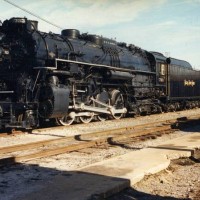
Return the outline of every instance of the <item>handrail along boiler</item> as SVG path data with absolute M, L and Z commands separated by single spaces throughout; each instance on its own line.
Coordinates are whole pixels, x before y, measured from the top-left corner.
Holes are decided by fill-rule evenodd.
M 155 113 L 163 111 L 173 111 L 179 109 L 198 107 L 200 104 L 200 93 L 199 89 L 200 83 L 200 72 L 193 70 L 190 64 L 186 61 L 170 58 L 166 58 L 163 54 L 156 52 L 149 52 L 133 45 L 128 45 L 125 43 L 118 43 L 114 40 L 91 34 L 81 34 L 77 29 L 64 29 L 61 34 L 47 33 L 38 30 L 38 22 L 30 20 L 26 18 L 12 18 L 3 22 L 0 26 L 0 128 L 31 128 L 36 127 L 43 121 L 54 120 L 61 125 L 68 125 L 76 121 L 87 123 L 93 119 L 104 120 L 108 118 L 120 119 L 126 115 L 131 114 L 135 115 Z

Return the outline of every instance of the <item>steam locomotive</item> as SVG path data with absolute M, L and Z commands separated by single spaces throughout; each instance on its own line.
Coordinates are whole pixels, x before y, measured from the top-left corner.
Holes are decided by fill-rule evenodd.
M 185 61 L 166 57 L 162 54 L 157 52 L 150 52 L 142 49 L 132 44 L 118 43 L 114 40 L 91 34 L 81 34 L 77 29 L 68 29 L 62 30 L 61 34 L 47 33 L 38 30 L 38 22 L 30 20 L 26 18 L 12 18 L 0 24 L 0 128 L 29 128 L 38 127 L 42 122 L 49 121 L 54 121 L 58 124 L 63 125 L 67 125 L 71 124 L 75 121 L 87 123 L 94 119 L 102 121 L 110 118 L 119 119 L 127 115 L 137 115 L 171 111 L 189 108 L 200 107 L 200 72 L 192 69 L 191 65 Z

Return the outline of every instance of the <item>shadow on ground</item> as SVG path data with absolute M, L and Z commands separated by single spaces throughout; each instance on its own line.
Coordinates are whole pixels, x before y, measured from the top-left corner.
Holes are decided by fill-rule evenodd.
M 116 195 L 114 195 L 108 198 L 105 199 L 108 200 L 177 200 L 179 199 L 177 198 L 167 196 L 163 197 L 162 197 L 158 195 L 146 194 L 148 193 L 141 192 L 136 190 L 132 188 L 127 188 L 129 189 L 126 189 Z M 185 198 L 184 200 L 190 200 L 189 198 Z M 180 199 L 178 200 L 183 200 L 184 199 Z
M 106 176 L 98 174 L 91 173 L 87 172 L 90 170 L 74 171 L 62 171 L 54 169 L 47 168 L 36 165 L 26 164 L 16 164 L 12 166 L 5 166 L 0 168 L 0 199 L 3 200 L 92 200 L 103 199 L 116 200 L 131 199 L 144 200 L 163 199 L 175 200 L 175 198 L 167 197 L 162 197 L 144 193 L 130 188 L 130 181 L 128 179 L 118 178 L 110 176 Z M 126 192 L 126 197 L 119 193 L 119 194 L 112 197 L 110 196 L 125 189 L 129 188 Z
M 179 118 L 177 119 L 178 123 L 178 124 L 176 123 L 171 126 L 176 129 L 177 128 L 181 130 L 181 131 L 188 132 L 200 132 L 200 119 L 195 119 L 190 121 L 186 123 L 183 123 L 187 121 L 187 118 Z

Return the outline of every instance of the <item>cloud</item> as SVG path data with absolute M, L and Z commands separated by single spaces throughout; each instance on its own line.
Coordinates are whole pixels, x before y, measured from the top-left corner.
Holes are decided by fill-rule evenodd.
M 78 6 L 74 9 L 69 10 L 65 12 L 56 11 L 50 14 L 48 18 L 52 19 L 56 17 L 59 21 L 57 22 L 63 26 L 67 23 L 71 26 L 82 27 L 86 27 L 90 26 L 97 27 L 104 27 L 109 25 L 118 24 L 122 23 L 129 22 L 137 18 L 140 13 L 152 8 L 154 6 L 164 2 L 164 0 L 158 0 L 148 1 L 144 0 L 136 1 L 125 0 L 117 1 L 112 0 L 102 1 L 92 1 L 88 0 L 83 2 L 87 2 L 87 7 L 83 5 L 86 5 L 81 1 L 79 2 L 81 2 L 79 6 Z M 63 3 L 63 8 L 68 7 L 67 3 Z M 67 20 L 63 23 L 64 22 L 59 19 L 65 19 Z
M 105 27 L 111 25 L 115 25 L 129 22 L 137 18 L 141 13 L 160 5 L 167 1 L 165 0 L 153 0 L 149 1 L 145 0 L 95 0 L 97 1 L 89 0 L 70 0 L 66 1 L 58 0 L 43 0 L 31 2 L 22 0 L 17 1 L 15 0 L 11 0 L 16 4 L 32 12 L 37 14 L 51 22 L 55 23 L 64 28 L 71 27 L 75 27 L 81 29 L 86 29 L 90 27 L 96 28 L 99 27 Z M 1 12 L 1 15 L 6 16 L 10 16 L 15 15 L 20 13 L 20 16 L 31 16 L 23 12 L 14 7 L 6 11 Z M 49 25 L 44 23 L 45 22 L 40 22 L 41 28 L 45 31 L 50 31 Z M 51 31 L 57 31 L 57 29 L 51 26 Z

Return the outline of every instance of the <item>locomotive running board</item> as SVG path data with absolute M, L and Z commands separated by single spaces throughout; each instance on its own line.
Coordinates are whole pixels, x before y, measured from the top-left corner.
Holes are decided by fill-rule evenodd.
M 55 67 L 53 67 L 52 68 L 57 69 L 58 67 L 57 68 L 58 64 L 56 63 L 61 62 L 72 63 L 76 64 L 80 64 L 82 65 L 95 67 L 102 68 L 102 67 L 114 70 L 133 73 L 149 74 L 156 74 L 156 72 L 145 71 L 139 70 L 125 69 L 127 68 L 116 67 L 108 65 L 101 64 L 91 63 L 77 61 L 73 60 L 63 59 L 55 58 Z M 52 67 L 50 67 L 48 67 L 50 68 Z

